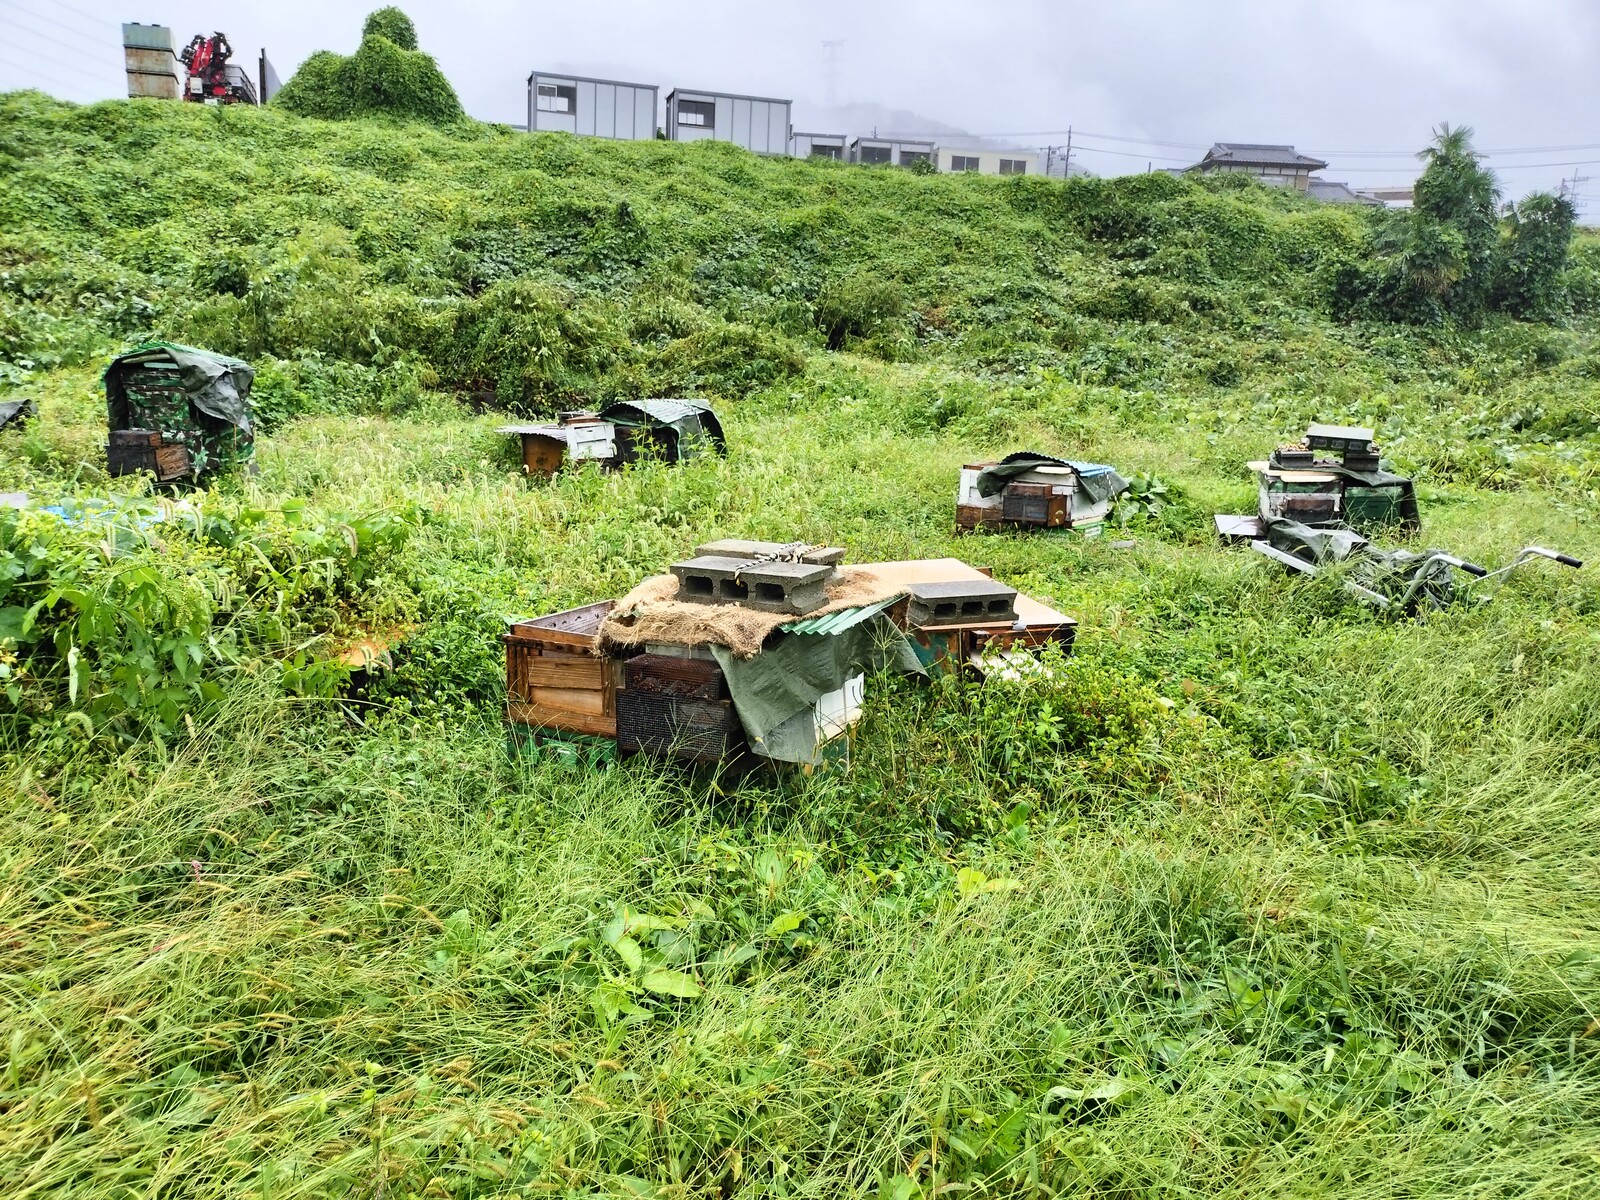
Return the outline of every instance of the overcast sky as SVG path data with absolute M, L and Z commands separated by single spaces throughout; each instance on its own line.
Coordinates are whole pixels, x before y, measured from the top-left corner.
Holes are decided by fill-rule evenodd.
M 990 0 L 983 4 L 935 0 L 564 0 L 410 0 L 403 5 L 473 117 L 521 124 L 525 115 L 526 76 L 535 68 L 691 87 L 794 98 L 796 126 L 823 112 L 829 94 L 822 41 L 839 39 L 837 93 L 840 103 L 876 104 L 976 134 L 1003 134 L 1022 146 L 1062 143 L 1074 128 L 1074 160 L 1103 175 L 1192 162 L 1212 140 L 1286 142 L 1331 162 L 1323 176 L 1359 185 L 1406 184 L 1417 172 L 1410 155 L 1441 121 L 1471 125 L 1510 199 L 1577 175 L 1600 175 L 1600 1 L 1587 0 Z M 368 3 L 318 0 L 1 0 L 0 90 L 31 85 L 77 101 L 122 95 L 120 21 L 170 24 L 180 47 L 196 32 L 221 28 L 244 58 L 264 45 L 284 80 L 312 50 L 354 51 Z M 1578 187 L 1590 222 L 1600 221 L 1600 181 Z

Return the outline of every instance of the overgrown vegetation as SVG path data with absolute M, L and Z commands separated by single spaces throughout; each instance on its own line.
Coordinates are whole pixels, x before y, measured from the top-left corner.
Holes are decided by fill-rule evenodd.
M 1600 588 L 1590 571 L 1525 575 L 1491 604 L 1390 624 L 1213 544 L 1209 516 L 1253 503 L 1246 462 L 1316 418 L 1372 423 L 1396 464 L 1418 475 L 1427 542 L 1493 563 L 1529 541 L 1599 558 L 1600 242 L 1583 233 L 1565 262 L 1558 210 L 1519 202 L 1474 305 L 1449 288 L 1401 321 L 1370 300 L 1413 216 L 1328 207 L 1236 182 L 991 180 L 759 159 L 716 145 L 642 145 L 150 102 L 74 108 L 22 93 L 0 98 L 0 394 L 38 397 L 40 420 L 0 436 L 0 479 L 34 506 L 0 510 L 0 992 L 5 1018 L 0 1165 L 19 1196 L 1006 1195 L 1584 1195 L 1600 1123 L 1600 934 L 1594 914 L 1600 777 Z M 640 761 L 593 773 L 506 754 L 499 718 L 502 620 L 616 595 L 710 536 L 792 536 L 847 546 L 853 561 L 956 554 L 1079 618 L 1077 651 L 1045 674 L 975 686 L 874 681 L 850 769 L 740 787 Z M 256 363 L 260 473 L 159 499 L 105 477 L 99 369 L 128 340 L 196 341 Z M 524 480 L 498 414 L 673 392 L 711 398 L 730 436 L 730 457 Z M 959 465 L 1024 446 L 1117 464 L 1135 483 L 1107 540 L 951 534 Z M 344 646 L 404 632 L 350 693 Z M 403 49 L 393 17 L 367 32 Z
M 301 115 L 333 119 L 366 118 L 384 116 L 442 124 L 458 121 L 464 116 L 457 95 L 432 58 L 418 49 L 417 34 L 409 18 L 398 8 L 388 7 L 371 12 L 364 24 L 360 46 L 353 55 L 343 56 L 321 50 L 307 59 L 273 99 L 273 103 Z

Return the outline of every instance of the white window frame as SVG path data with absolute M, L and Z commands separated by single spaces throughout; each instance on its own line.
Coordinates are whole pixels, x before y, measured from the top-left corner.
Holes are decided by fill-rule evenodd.
M 567 115 L 572 115 L 575 111 L 575 87 L 564 85 L 540 83 L 536 85 L 536 111 Z M 562 95 L 563 90 L 567 91 L 569 95 Z
M 715 129 L 715 101 L 686 100 L 681 99 L 677 102 L 676 119 L 678 125 L 700 129 Z M 695 105 L 694 109 L 685 111 L 684 104 Z

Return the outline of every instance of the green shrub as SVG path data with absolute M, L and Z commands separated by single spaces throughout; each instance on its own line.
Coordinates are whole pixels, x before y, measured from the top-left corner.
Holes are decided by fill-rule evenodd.
M 348 58 L 324 50 L 311 55 L 277 94 L 272 102 L 300 115 L 333 119 L 350 119 L 363 116 L 388 116 L 437 124 L 456 122 L 464 116 L 456 94 L 431 57 L 416 49 L 416 35 L 410 21 L 396 8 L 378 10 L 368 17 L 359 49 Z
M 875 273 L 859 272 L 848 276 L 831 280 L 823 285 L 814 305 L 815 323 L 824 332 L 829 350 L 841 350 L 849 338 L 865 338 L 877 333 L 887 325 L 900 319 L 906 308 L 904 292 L 898 282 Z
M 368 15 L 363 24 L 362 37 L 381 36 L 403 50 L 412 51 L 419 49 L 415 27 L 409 17 L 397 7 L 390 6 L 376 10 Z
M 640 387 L 650 395 L 742 396 L 804 372 L 806 359 L 786 337 L 737 322 L 716 324 L 668 343 L 661 351 L 644 362 L 639 369 Z
M 298 502 L 277 511 L 197 503 L 173 511 L 138 500 L 70 503 L 62 514 L 0 507 L 0 694 L 19 730 L 30 737 L 69 738 L 74 727 L 84 740 L 101 735 L 128 742 L 149 731 L 168 735 L 221 699 L 228 680 L 271 670 L 290 688 L 329 694 L 341 678 L 338 668 L 307 657 L 303 634 L 320 623 L 327 627 L 333 608 L 355 594 L 405 541 L 411 523 L 392 514 L 312 519 Z

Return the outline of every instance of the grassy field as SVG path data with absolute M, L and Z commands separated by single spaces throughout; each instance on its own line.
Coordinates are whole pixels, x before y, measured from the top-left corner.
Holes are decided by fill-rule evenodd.
M 1600 369 L 1591 321 L 1459 331 L 1338 320 L 1333 270 L 1390 217 L 1166 179 L 1065 187 L 764 162 L 718 149 L 589 145 L 473 127 L 458 134 L 161 105 L 65 106 L 0 96 L 0 380 L 42 404 L 31 430 L 0 434 L 0 480 L 45 502 L 119 504 L 116 519 L 0 518 L 0 632 L 18 632 L 21 583 L 71 578 L 76 590 L 40 610 L 52 637 L 0 641 L 0 1012 L 0 1162 L 14 1197 L 1094 1195 L 1098 1196 L 1585 1197 L 1600 1166 L 1600 815 L 1600 575 L 1533 569 L 1494 599 L 1417 622 L 1387 622 L 1211 540 L 1210 515 L 1254 502 L 1245 462 L 1317 417 L 1369 421 L 1419 482 L 1427 543 L 1493 564 L 1531 541 L 1600 560 Z M 503 620 L 616 595 L 706 538 L 744 534 L 842 544 L 854 560 L 956 554 L 1079 618 L 1077 654 L 1053 681 L 971 687 L 875 681 L 850 770 L 741 786 L 640 761 L 594 774 L 508 757 L 498 714 Z M 117 345 L 156 332 L 250 355 L 261 370 L 260 475 L 232 478 L 176 509 L 104 478 L 98 371 Z M 528 483 L 472 393 L 527 411 L 639 389 L 710 396 L 729 432 L 729 458 Z M 951 534 L 958 465 L 1020 447 L 1097 459 L 1162 481 L 1170 506 L 1104 540 Z M 316 659 L 360 628 L 416 627 L 359 707 Z

